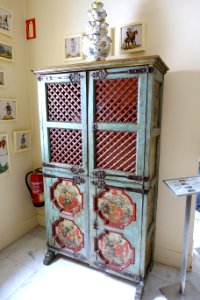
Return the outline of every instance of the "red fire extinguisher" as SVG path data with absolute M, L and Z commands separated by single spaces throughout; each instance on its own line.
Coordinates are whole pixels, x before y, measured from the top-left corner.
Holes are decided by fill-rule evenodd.
M 26 185 L 31 195 L 33 204 L 36 207 L 40 207 L 44 206 L 45 202 L 44 201 L 44 194 L 43 175 L 41 170 L 40 172 L 40 168 L 39 168 L 32 171 L 28 172 L 25 177 L 25 179 Z

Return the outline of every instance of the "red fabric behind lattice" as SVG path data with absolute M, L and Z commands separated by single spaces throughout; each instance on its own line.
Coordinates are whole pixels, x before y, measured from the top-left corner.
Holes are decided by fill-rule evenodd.
M 48 120 L 51 121 L 75 122 L 81 122 L 81 87 L 79 83 L 73 83 L 69 82 L 67 83 L 55 83 L 47 84 L 48 114 Z
M 135 173 L 136 169 L 136 151 L 137 133 L 133 132 L 123 132 L 101 131 L 96 131 L 96 168 L 106 169 L 120 171 Z
M 77 130 L 52 129 L 49 130 L 50 148 L 50 159 L 52 162 L 63 163 L 74 165 L 78 165 L 82 166 L 82 135 L 81 131 Z
M 96 80 L 96 122 L 110 122 L 137 123 L 138 101 L 138 78 L 137 77 L 133 78 L 112 79 L 108 80 Z

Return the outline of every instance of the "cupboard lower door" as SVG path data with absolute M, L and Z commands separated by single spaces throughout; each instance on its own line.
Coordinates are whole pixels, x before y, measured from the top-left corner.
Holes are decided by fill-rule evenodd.
M 88 259 L 88 220 L 87 197 L 88 199 L 87 190 L 87 181 L 83 178 L 79 181 L 75 178 L 46 175 L 45 178 L 45 183 L 47 227 L 47 236 L 49 248 L 59 252 L 61 251 L 63 254 L 80 260 L 87 261 Z
M 104 185 L 98 185 L 99 181 L 90 180 L 90 260 L 90 264 L 113 274 L 136 281 L 140 280 L 141 241 L 142 200 L 143 202 L 142 194 L 134 192 L 134 187 L 127 187 L 126 183 L 122 183 L 113 181 L 104 181 Z

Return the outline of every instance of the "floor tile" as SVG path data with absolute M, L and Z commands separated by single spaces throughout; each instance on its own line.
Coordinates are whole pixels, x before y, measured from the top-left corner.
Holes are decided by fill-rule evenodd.
M 15 290 L 19 288 L 21 284 L 27 280 L 34 272 L 32 269 L 27 267 L 11 261 L 5 258 L 1 258 L 0 261 L 0 299 L 2 300 L 6 300 Z

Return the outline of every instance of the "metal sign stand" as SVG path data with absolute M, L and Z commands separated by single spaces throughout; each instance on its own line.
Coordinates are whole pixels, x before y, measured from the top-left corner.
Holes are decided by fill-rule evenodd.
M 200 293 L 188 280 L 186 283 L 186 274 L 188 254 L 189 238 L 189 233 L 190 215 L 191 207 L 192 195 L 199 194 L 200 192 L 200 176 L 196 177 L 180 178 L 178 179 L 164 180 L 164 182 L 176 196 L 181 196 L 186 195 L 185 221 L 184 225 L 183 248 L 181 273 L 181 283 L 177 283 L 160 289 L 161 293 L 169 300 L 200 300 Z

